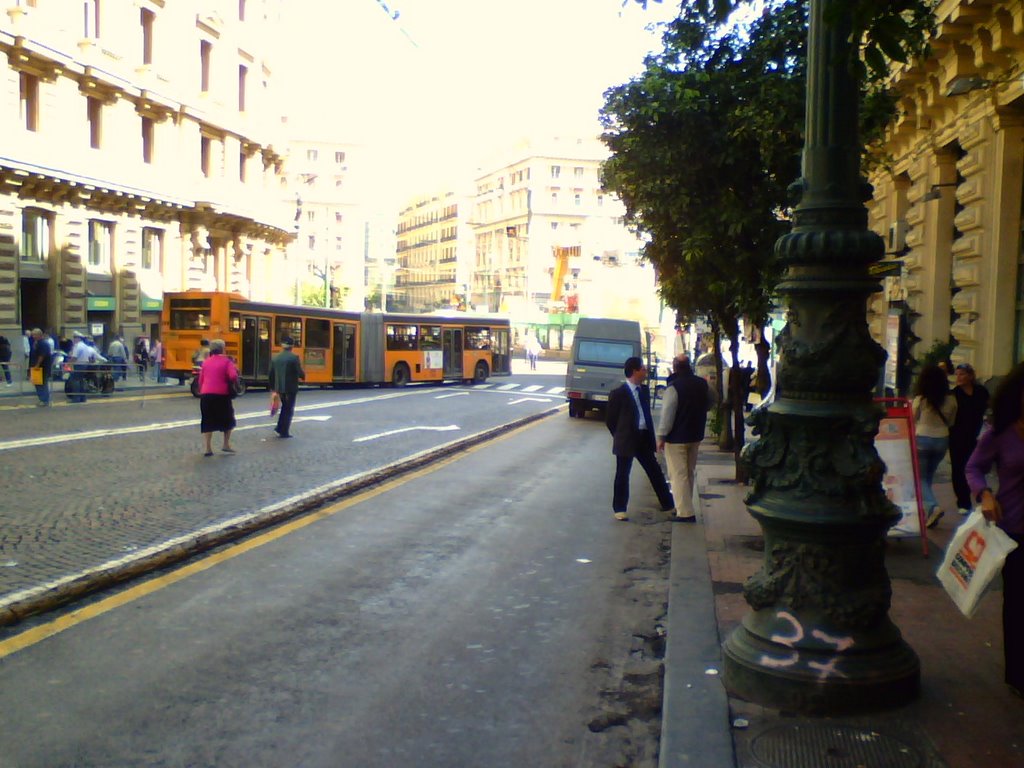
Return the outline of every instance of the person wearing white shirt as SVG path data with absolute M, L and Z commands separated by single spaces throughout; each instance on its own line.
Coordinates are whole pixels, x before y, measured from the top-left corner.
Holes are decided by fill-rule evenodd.
M 70 356 L 70 361 L 72 365 L 72 370 L 69 376 L 68 389 L 68 401 L 72 403 L 82 403 L 86 402 L 85 391 L 85 377 L 90 371 L 92 362 L 95 358 L 95 350 L 90 347 L 81 333 L 75 332 L 73 336 L 73 345 Z

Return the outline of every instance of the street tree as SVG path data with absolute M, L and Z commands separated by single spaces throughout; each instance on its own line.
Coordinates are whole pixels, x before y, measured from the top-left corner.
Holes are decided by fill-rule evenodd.
M 762 329 L 771 307 L 771 291 L 781 277 L 781 266 L 773 254 L 774 242 L 788 229 L 788 185 L 798 176 L 804 107 L 804 70 L 807 20 L 804 0 L 777 2 L 746 29 L 724 30 L 686 13 L 668 26 L 663 37 L 664 52 L 648 58 L 641 76 L 608 91 L 602 112 L 603 138 L 612 153 L 603 170 L 603 183 L 624 201 L 627 223 L 649 237 L 643 254 L 657 267 L 665 301 L 684 316 L 708 315 L 713 331 L 730 340 L 733 367 L 727 401 L 731 404 L 737 457 L 742 446 L 743 400 L 739 354 L 739 319 L 745 316 Z M 758 380 L 767 381 L 767 345 L 758 346 Z

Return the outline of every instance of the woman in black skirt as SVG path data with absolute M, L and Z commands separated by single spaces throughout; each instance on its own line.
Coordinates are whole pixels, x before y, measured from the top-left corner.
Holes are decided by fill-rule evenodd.
M 204 443 L 204 457 L 211 457 L 213 453 L 211 445 L 213 431 L 223 432 L 223 452 L 230 454 L 235 452 L 230 443 L 230 435 L 236 424 L 231 395 L 238 378 L 238 371 L 233 361 L 224 354 L 225 344 L 223 340 L 215 339 L 209 342 L 210 353 L 200 368 L 199 381 L 201 417 L 201 431 Z

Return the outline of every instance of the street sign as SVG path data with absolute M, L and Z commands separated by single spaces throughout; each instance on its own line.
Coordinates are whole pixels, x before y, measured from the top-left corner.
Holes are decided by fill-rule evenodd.
M 869 274 L 873 277 L 897 277 L 901 275 L 902 265 L 902 261 L 882 261 L 869 265 Z

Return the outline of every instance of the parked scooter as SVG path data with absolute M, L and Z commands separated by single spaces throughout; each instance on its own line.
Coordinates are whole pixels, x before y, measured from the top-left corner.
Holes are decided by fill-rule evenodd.
M 107 397 L 113 394 L 115 387 L 114 380 L 111 370 L 111 366 L 107 363 L 91 365 L 81 378 L 81 391 L 73 391 L 74 380 L 70 376 L 75 366 L 71 363 L 63 363 L 63 371 L 65 379 L 64 391 L 70 398 L 79 395 L 99 395 Z

